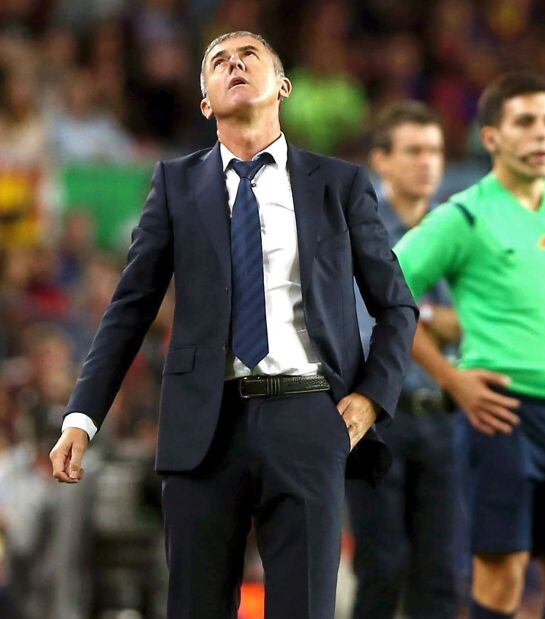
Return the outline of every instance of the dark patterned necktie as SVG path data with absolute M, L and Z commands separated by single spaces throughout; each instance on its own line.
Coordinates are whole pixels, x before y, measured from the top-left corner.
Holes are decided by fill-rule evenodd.
M 232 292 L 232 351 L 248 368 L 254 368 L 269 352 L 266 316 L 261 231 L 258 204 L 252 188 L 252 180 L 262 166 L 273 159 L 268 153 L 263 153 L 256 160 L 250 161 L 231 160 L 230 165 L 241 178 L 232 212 L 231 225 Z

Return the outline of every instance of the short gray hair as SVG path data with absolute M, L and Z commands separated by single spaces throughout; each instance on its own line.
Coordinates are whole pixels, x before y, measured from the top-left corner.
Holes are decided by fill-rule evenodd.
M 278 54 L 269 42 L 261 35 L 247 31 L 236 31 L 224 34 L 217 37 L 209 44 L 204 52 L 201 65 L 200 78 L 200 83 L 201 93 L 203 97 L 206 96 L 205 67 L 207 58 L 213 48 L 225 41 L 233 38 L 244 37 L 251 37 L 262 43 L 272 56 L 273 65 L 277 75 L 284 76 L 284 67 Z

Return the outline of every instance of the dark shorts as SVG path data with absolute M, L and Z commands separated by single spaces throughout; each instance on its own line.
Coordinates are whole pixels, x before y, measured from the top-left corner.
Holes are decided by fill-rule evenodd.
M 518 412 L 522 423 L 509 435 L 488 436 L 474 429 L 465 421 L 469 457 L 465 473 L 471 535 L 472 554 L 487 553 L 509 553 L 521 551 L 529 551 L 538 556 L 545 556 L 545 400 L 511 393 L 522 402 Z

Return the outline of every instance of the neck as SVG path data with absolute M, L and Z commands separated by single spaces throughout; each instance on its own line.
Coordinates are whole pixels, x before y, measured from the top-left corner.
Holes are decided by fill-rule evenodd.
M 265 148 L 273 142 L 280 136 L 281 130 L 277 113 L 274 117 L 268 117 L 261 115 L 257 118 L 230 118 L 217 121 L 217 134 L 219 141 L 235 155 L 243 161 L 250 161 L 254 155 Z
M 529 177 L 518 173 L 495 161 L 493 168 L 493 172 L 500 183 L 513 194 L 524 208 L 533 211 L 537 211 L 540 207 L 543 197 L 543 177 Z
M 428 211 L 429 205 L 429 200 L 424 197 L 418 197 L 410 196 L 399 191 L 390 184 L 386 182 L 385 187 L 385 194 L 390 204 L 397 214 L 402 222 L 407 228 L 411 228 L 418 224 Z

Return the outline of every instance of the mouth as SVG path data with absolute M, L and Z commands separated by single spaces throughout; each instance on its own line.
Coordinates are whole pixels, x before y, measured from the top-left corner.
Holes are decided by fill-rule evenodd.
M 534 151 L 520 158 L 523 162 L 533 165 L 543 166 L 545 163 L 545 151 L 539 150 L 541 151 Z
M 228 84 L 228 90 L 229 90 L 237 86 L 244 85 L 248 83 L 244 78 L 238 76 L 231 78 L 231 79 Z
M 431 175 L 426 174 L 415 177 L 415 182 L 419 184 L 431 184 L 435 182 L 435 177 Z

